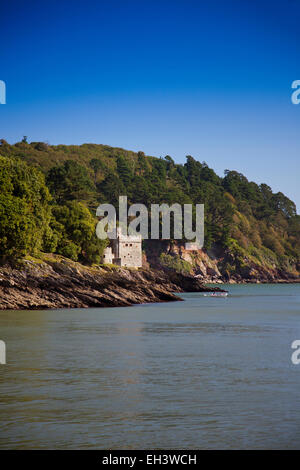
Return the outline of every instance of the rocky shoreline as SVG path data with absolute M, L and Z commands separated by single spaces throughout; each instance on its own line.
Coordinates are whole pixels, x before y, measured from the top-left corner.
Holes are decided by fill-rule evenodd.
M 184 245 L 179 242 L 170 242 L 166 240 L 152 241 L 151 239 L 146 246 L 146 256 L 144 261 L 150 267 L 154 269 L 163 269 L 161 255 L 163 253 L 168 255 L 169 261 L 172 260 L 183 263 L 190 274 L 196 276 L 203 284 L 212 283 L 218 284 L 267 283 L 300 283 L 300 266 L 299 261 L 295 260 L 289 267 L 279 267 L 271 261 L 267 262 L 255 263 L 253 258 L 245 257 L 237 259 L 235 255 L 228 250 L 216 245 L 208 250 L 199 249 L 194 251 L 186 250 Z
M 180 301 L 179 292 L 224 292 L 222 284 L 266 283 L 283 284 L 300 282 L 300 278 L 277 278 L 264 276 L 252 279 L 240 277 L 225 279 L 220 276 L 199 276 L 177 273 L 171 270 L 143 268 L 138 270 L 132 269 L 104 267 L 87 267 L 65 258 L 52 255 L 50 259 L 40 260 L 24 260 L 16 266 L 8 265 L 0 266 L 0 310 L 52 309 L 67 308 L 116 307 L 155 302 Z M 208 283 L 220 284 L 220 287 L 207 287 Z
M 112 307 L 127 306 L 144 303 L 155 302 L 178 301 L 183 300 L 174 293 L 186 292 L 203 292 L 224 291 L 217 287 L 206 287 L 202 281 L 191 276 L 176 273 L 146 269 L 136 270 L 132 269 L 114 269 L 95 267 L 90 268 L 66 259 L 52 259 L 45 261 L 36 261 L 25 260 L 18 266 L 5 265 L 0 268 L 0 310 L 52 309 L 65 308 Z

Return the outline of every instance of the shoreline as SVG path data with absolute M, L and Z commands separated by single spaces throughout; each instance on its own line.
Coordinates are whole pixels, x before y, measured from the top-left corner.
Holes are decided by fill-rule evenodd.
M 119 307 L 147 303 L 175 301 L 183 301 L 176 293 L 191 291 L 208 292 L 225 291 L 220 287 L 207 287 L 200 281 L 190 276 L 174 273 L 169 273 L 147 269 L 128 269 L 121 268 L 115 269 L 107 267 L 88 267 L 66 259 L 51 257 L 51 259 L 43 260 L 25 260 L 17 267 L 7 265 L 0 267 L 0 310 L 26 310 L 71 308 L 108 307 Z
M 144 268 L 139 269 L 117 268 L 106 266 L 101 266 L 88 267 L 61 257 L 51 257 L 40 260 L 24 260 L 17 266 L 7 265 L 0 267 L 0 310 L 34 310 L 67 308 L 120 307 L 150 303 L 177 301 L 183 301 L 178 294 L 186 292 L 227 292 L 222 286 L 241 284 L 295 284 L 300 283 L 300 279 L 280 279 L 274 280 L 245 279 L 241 280 L 201 279 L 191 275 L 177 273 L 173 271 L 159 270 Z
M 236 280 L 225 281 L 221 280 L 215 281 L 205 281 L 205 285 L 209 284 L 218 285 L 234 285 L 253 284 L 257 285 L 262 284 L 275 284 L 273 285 L 280 284 L 300 284 L 300 279 L 293 279 L 289 280 L 285 279 L 267 280 L 261 280 L 257 279 L 251 280 L 244 279 L 246 280 L 240 280 L 236 281 Z

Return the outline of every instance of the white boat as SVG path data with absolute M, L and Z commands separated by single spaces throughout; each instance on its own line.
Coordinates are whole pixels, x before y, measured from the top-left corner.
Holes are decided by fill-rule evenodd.
M 228 296 L 228 292 L 212 292 L 210 293 L 205 293 L 204 296 L 217 297 L 226 297 Z

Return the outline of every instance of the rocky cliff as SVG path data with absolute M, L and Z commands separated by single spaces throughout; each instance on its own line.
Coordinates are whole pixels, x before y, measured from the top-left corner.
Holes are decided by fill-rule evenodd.
M 195 276 L 204 283 L 232 283 L 251 282 L 255 283 L 300 282 L 300 266 L 298 262 L 280 265 L 266 252 L 265 256 L 260 258 L 238 252 L 234 250 L 226 249 L 216 245 L 208 251 L 203 250 L 191 251 L 187 251 L 181 242 L 160 241 L 147 241 L 146 250 L 144 259 L 145 265 L 155 269 L 167 268 Z

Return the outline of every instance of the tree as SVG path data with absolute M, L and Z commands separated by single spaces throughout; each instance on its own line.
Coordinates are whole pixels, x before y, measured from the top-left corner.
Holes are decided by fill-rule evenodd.
M 96 158 L 93 159 L 89 162 L 91 163 L 89 163 L 94 172 L 94 183 L 96 184 L 98 174 L 100 170 L 105 171 L 105 167 L 101 160 Z
M 97 184 L 97 189 L 103 196 L 106 202 L 108 202 L 114 205 L 118 205 L 119 200 L 119 196 L 126 195 L 125 187 L 123 183 L 118 176 L 110 172 L 108 175 L 102 182 Z
M 167 171 L 169 174 L 170 170 L 171 170 L 175 167 L 175 163 L 173 159 L 168 155 L 165 156 L 165 160 L 167 163 Z
M 138 159 L 139 175 L 143 175 L 144 174 L 148 171 L 148 167 L 146 157 L 144 153 L 145 152 L 139 151 L 138 154 Z
M 43 248 L 43 243 L 45 232 L 49 229 L 49 225 L 51 214 L 49 203 L 51 198 L 47 187 L 46 187 L 43 174 L 35 168 L 27 166 L 24 162 L 10 158 L 0 157 L 0 256 L 3 258 L 16 258 L 21 257 L 28 253 L 34 254 Z
M 184 166 L 186 166 L 185 167 L 187 171 L 187 179 L 192 189 L 196 188 L 200 185 L 201 177 L 202 164 L 194 159 L 192 156 L 188 155 L 186 158 L 187 160 Z
M 52 220 L 52 230 L 58 234 L 59 239 L 56 252 L 75 261 L 79 260 L 88 264 L 99 263 L 104 249 L 106 245 L 106 241 L 98 239 L 95 232 L 97 220 L 92 215 L 88 209 L 84 204 L 75 201 L 71 201 L 62 206 L 57 205 L 53 207 L 53 211 L 54 220 Z
M 132 178 L 132 173 L 126 160 L 123 156 L 121 156 L 117 158 L 117 170 L 119 177 L 125 186 L 127 186 L 130 182 Z
M 296 208 L 295 204 L 281 192 L 279 192 L 273 195 L 273 201 L 274 207 L 276 211 L 281 211 L 284 215 L 285 217 L 290 218 L 294 217 L 297 215 Z
M 46 180 L 52 195 L 56 202 L 61 203 L 72 200 L 89 201 L 91 198 L 95 188 L 90 178 L 86 168 L 73 160 L 66 160 L 63 165 L 54 167 L 49 170 Z

